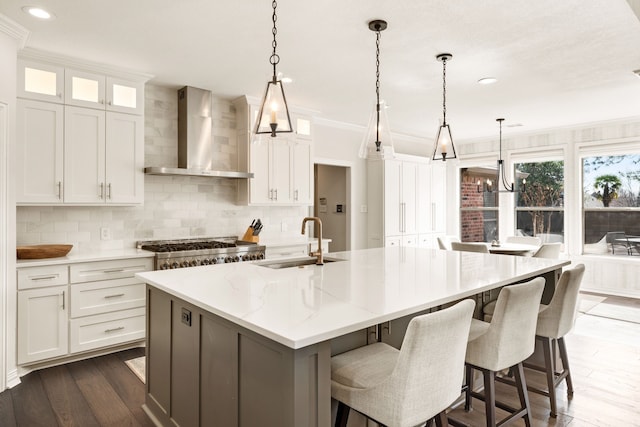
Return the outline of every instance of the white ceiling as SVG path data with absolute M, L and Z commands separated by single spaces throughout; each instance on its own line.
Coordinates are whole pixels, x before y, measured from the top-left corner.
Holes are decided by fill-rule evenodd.
M 385 19 L 390 24 L 381 39 L 381 95 L 391 107 L 387 112 L 393 132 L 433 139 L 442 113 L 442 64 L 435 59 L 436 54 L 449 51 L 454 56 L 447 66 L 447 116 L 455 141 L 497 135 L 496 117 L 505 117 L 505 133 L 525 132 L 590 122 L 640 116 L 640 78 L 632 72 L 640 68 L 640 22 L 626 0 L 348 0 L 278 0 L 278 52 L 282 58 L 277 70 L 295 80 L 285 87 L 289 103 L 317 110 L 323 118 L 365 126 L 375 99 L 375 35 L 366 24 L 372 19 Z M 173 0 L 119 0 L 99 1 L 77 0 L 1 0 L 0 12 L 30 30 L 29 47 L 152 74 L 154 83 L 176 87 L 188 85 L 209 89 L 216 95 L 232 98 L 244 94 L 260 97 L 270 75 L 271 33 L 271 1 Z M 52 22 L 39 21 L 21 12 L 22 6 L 36 4 L 46 7 L 58 17 Z M 478 85 L 477 79 L 489 76 L 498 78 L 496 85 Z M 521 127 L 506 128 L 520 122 Z

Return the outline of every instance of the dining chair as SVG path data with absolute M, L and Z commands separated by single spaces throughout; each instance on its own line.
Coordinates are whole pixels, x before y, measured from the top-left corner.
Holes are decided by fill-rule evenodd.
M 529 400 L 522 362 L 534 352 L 537 315 L 545 282 L 544 278 L 539 277 L 525 283 L 507 286 L 501 289 L 496 303 L 494 315 L 490 323 L 475 319 L 472 320 L 466 354 L 465 410 L 471 410 L 473 397 L 485 401 L 486 426 L 497 426 L 495 410 L 496 406 L 511 413 L 498 424 L 504 424 L 523 417 L 526 425 L 531 426 Z M 502 402 L 496 401 L 495 394 L 496 373 L 508 369 L 513 372 L 521 408 L 514 408 Z M 479 370 L 483 373 L 484 393 L 476 392 L 473 386 L 474 370 Z
M 531 236 L 510 236 L 505 239 L 506 243 L 510 243 L 523 244 L 530 245 L 538 247 L 541 246 L 542 242 L 540 238 Z
M 543 243 L 539 248 L 531 257 L 557 259 L 559 258 L 562 245 L 559 241 L 554 243 Z
M 331 357 L 331 396 L 339 402 L 335 426 L 346 426 L 350 407 L 377 423 L 387 426 L 409 427 L 429 422 L 435 417 L 436 426 L 447 426 L 446 409 L 459 397 L 463 379 L 465 354 L 472 315 L 475 305 L 475 301 L 467 299 L 443 310 L 415 317 L 410 321 L 400 351 L 380 341 Z
M 441 237 L 441 236 L 437 237 L 437 238 L 439 249 L 446 250 L 451 250 L 451 243 L 454 242 L 460 242 L 460 239 L 456 236 L 450 235 L 452 236 L 445 236 Z
M 615 255 L 615 251 L 616 247 L 624 249 L 627 254 L 630 255 L 632 254 L 632 248 L 629 242 L 625 232 L 619 231 L 615 232 L 607 232 L 606 237 L 606 242 L 611 246 L 612 254 Z
M 457 251 L 462 251 L 484 253 L 489 253 L 489 249 L 487 243 L 477 242 L 451 242 L 451 249 Z

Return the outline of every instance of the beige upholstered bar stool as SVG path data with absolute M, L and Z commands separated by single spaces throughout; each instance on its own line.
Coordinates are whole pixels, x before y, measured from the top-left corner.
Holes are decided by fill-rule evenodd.
M 451 242 L 451 246 L 452 250 L 459 251 L 475 252 L 484 253 L 489 253 L 488 245 L 484 243 L 476 242 Z
M 417 426 L 435 417 L 437 426 L 447 426 L 446 410 L 460 395 L 460 388 L 463 381 L 464 358 L 472 314 L 475 304 L 472 300 L 464 300 L 449 308 L 413 318 L 409 324 L 400 351 L 382 342 L 358 348 L 333 357 L 331 363 L 331 394 L 339 403 L 335 426 L 346 426 L 350 407 L 384 426 Z
M 536 339 L 542 344 L 545 366 L 543 367 L 528 364 L 524 365 L 529 368 L 545 372 L 547 381 L 547 390 L 529 386 L 529 390 L 549 397 L 550 403 L 551 417 L 557 417 L 557 406 L 555 389 L 562 381 L 566 380 L 568 397 L 573 395 L 573 388 L 564 337 L 573 327 L 575 320 L 579 290 L 585 268 L 583 264 L 578 264 L 573 269 L 565 270 L 562 274 L 556 286 L 552 299 L 548 305 L 541 304 L 536 327 Z M 557 342 L 563 370 L 557 373 L 553 347 L 553 341 Z
M 543 278 L 537 278 L 525 283 L 507 286 L 500 291 L 496 304 L 495 312 L 491 324 L 473 318 L 465 357 L 466 367 L 465 410 L 470 410 L 472 397 L 485 400 L 486 418 L 486 426 L 496 426 L 495 406 L 512 413 L 501 421 L 501 425 L 521 417 L 524 418 L 526 426 L 530 426 L 529 403 L 522 362 L 534 352 L 536 325 L 538 310 L 545 282 Z M 510 368 L 514 372 L 521 408 L 513 408 L 495 400 L 495 373 Z M 482 371 L 484 383 L 484 394 L 473 391 L 473 370 Z

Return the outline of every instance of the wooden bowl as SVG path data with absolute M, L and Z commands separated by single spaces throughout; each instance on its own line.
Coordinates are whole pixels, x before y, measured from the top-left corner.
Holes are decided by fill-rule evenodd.
M 41 245 L 17 246 L 17 259 L 37 259 L 61 257 L 66 256 L 73 247 L 71 244 L 45 244 Z

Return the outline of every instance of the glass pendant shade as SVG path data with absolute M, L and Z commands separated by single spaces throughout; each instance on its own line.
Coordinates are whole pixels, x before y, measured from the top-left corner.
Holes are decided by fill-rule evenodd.
M 453 141 L 449 125 L 444 123 L 439 126 L 436 138 L 435 143 L 432 159 L 435 160 L 440 160 L 444 161 L 457 158 L 455 147 L 452 142 Z
M 382 157 L 395 156 L 392 138 L 385 106 L 384 101 L 381 101 L 378 115 L 378 103 L 374 104 L 372 112 L 368 123 L 367 130 L 360 146 L 359 153 L 359 158 Z
M 278 133 L 283 133 L 292 132 L 292 126 L 288 108 L 281 80 L 274 79 L 267 83 L 267 87 L 265 93 L 256 122 L 255 134 L 270 134 L 273 138 Z

